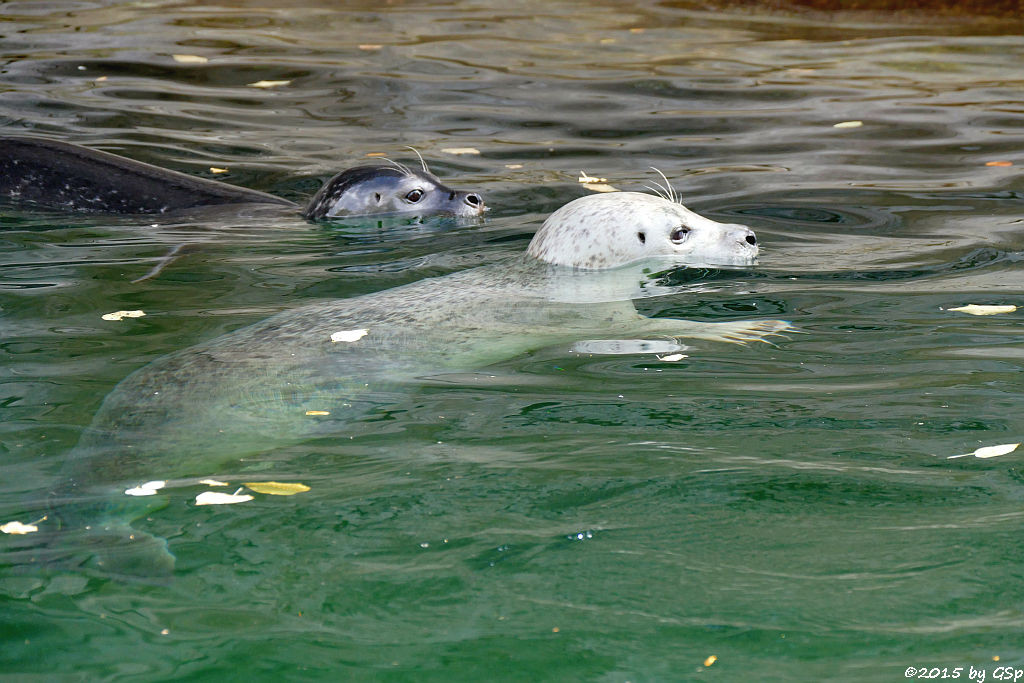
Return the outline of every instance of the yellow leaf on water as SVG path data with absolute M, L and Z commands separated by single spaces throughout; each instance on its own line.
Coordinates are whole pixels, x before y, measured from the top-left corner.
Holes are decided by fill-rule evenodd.
M 33 524 L 24 524 L 18 521 L 12 521 L 2 525 L 0 525 L 0 532 L 7 534 L 18 535 L 26 534 L 38 531 L 38 527 Z
M 1022 444 L 1018 443 L 998 445 L 979 448 L 970 453 L 948 456 L 947 459 L 951 459 L 972 456 L 980 458 L 990 458 L 1008 454 L 1016 450 Z
M 289 85 L 293 81 L 289 80 L 261 80 L 252 83 L 246 84 L 250 87 L 266 89 Z
M 853 120 L 851 121 L 846 121 L 837 123 L 832 126 L 835 128 L 855 128 L 863 126 L 863 122 L 858 120 Z
M 360 50 L 369 51 L 373 51 L 382 49 L 383 45 L 379 44 L 361 44 L 357 46 Z
M 109 321 L 119 321 L 125 318 L 135 318 L 142 317 L 146 315 L 143 310 L 123 310 L 101 315 L 101 319 Z
M 992 161 L 986 162 L 985 166 L 994 167 L 1009 167 L 1013 166 L 1013 161 L 998 160 L 996 161 Z
M 382 152 L 371 152 L 364 155 L 367 157 L 386 157 L 388 153 Z
M 1015 305 L 984 305 L 968 304 L 968 305 L 947 309 L 950 311 L 962 312 L 974 315 L 991 315 L 1016 312 L 1017 308 Z
M 478 155 L 482 153 L 477 149 L 469 147 L 462 147 L 460 148 L 445 148 L 441 150 L 442 152 L 454 155 Z
M 684 354 L 678 353 L 669 354 L 662 356 L 655 356 L 660 360 L 666 362 L 676 362 L 683 359 L 687 358 L 688 356 Z
M 219 174 L 228 173 L 230 169 L 224 168 L 214 167 L 210 167 L 209 169 L 211 173 L 215 174 Z
M 582 184 L 599 183 L 608 183 L 607 178 L 605 178 L 590 176 L 584 171 L 580 171 L 580 175 L 577 181 Z
M 705 667 L 709 667 L 717 661 L 717 657 L 715 655 L 711 655 L 705 659 L 703 663 Z
M 300 483 L 292 483 L 269 481 L 267 482 L 261 482 L 245 483 L 244 485 L 255 492 L 272 495 L 284 495 L 288 496 L 303 492 L 309 491 L 310 487 Z
M 307 410 L 304 415 L 311 416 L 329 416 L 331 412 L 322 410 Z
M 230 483 L 211 479 L 202 479 L 198 483 L 210 486 L 228 486 Z
M 203 64 L 209 62 L 208 58 L 195 55 L 179 54 L 171 55 L 176 63 L 187 64 Z

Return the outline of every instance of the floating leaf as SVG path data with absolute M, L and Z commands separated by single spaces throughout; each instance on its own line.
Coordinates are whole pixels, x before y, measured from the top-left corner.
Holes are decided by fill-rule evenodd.
M 36 532 L 38 531 L 38 527 L 34 524 L 24 524 L 18 521 L 12 521 L 0 526 L 0 531 L 6 534 L 21 535 Z
M 209 171 L 214 174 L 221 174 L 228 173 L 229 169 L 225 168 L 213 167 L 209 167 Z
M 478 155 L 482 153 L 477 149 L 469 147 L 464 147 L 462 148 L 445 148 L 441 150 L 442 152 L 454 155 Z
M 290 483 L 270 481 L 264 482 L 245 483 L 244 485 L 255 492 L 272 495 L 283 495 L 288 496 L 303 492 L 309 491 L 310 487 L 300 483 Z
M 583 187 L 596 192 L 616 192 L 619 190 L 608 184 L 602 183 L 582 183 Z
M 1006 313 L 1011 313 L 1017 310 L 1016 305 L 984 305 L 968 304 L 968 305 L 947 309 L 951 311 L 962 312 L 974 315 L 992 315 Z
M 584 184 L 595 183 L 608 183 L 607 178 L 605 178 L 590 176 L 584 171 L 581 171 L 577 182 Z
M 208 62 L 208 58 L 202 56 L 182 54 L 171 55 L 175 62 L 182 64 L 204 64 Z
M 656 356 L 659 360 L 667 362 L 676 362 L 683 359 L 689 357 L 685 354 L 675 353 L 673 354 L 669 354 L 662 356 Z
M 358 49 L 366 51 L 373 51 L 382 49 L 383 45 L 377 44 L 358 44 Z
M 196 505 L 217 505 L 241 503 L 253 500 L 253 496 L 246 494 L 239 495 L 239 493 L 229 494 L 211 491 L 206 491 L 196 496 Z
M 329 416 L 331 412 L 322 410 L 307 410 L 304 415 L 311 416 Z
M 1005 160 L 998 160 L 986 162 L 985 166 L 994 167 L 1009 167 L 1013 166 L 1013 162 Z
M 348 330 L 336 332 L 332 334 L 330 338 L 332 342 L 349 342 L 349 343 L 357 341 L 368 334 L 368 330 L 364 328 L 365 329 Z
M 266 89 L 289 85 L 293 81 L 289 80 L 261 80 L 252 83 L 246 84 L 250 87 Z
M 198 483 L 210 486 L 228 486 L 229 484 L 228 482 L 224 482 L 212 479 L 202 479 Z
M 125 318 L 135 318 L 142 317 L 146 315 L 143 310 L 123 310 L 102 315 L 101 318 L 108 321 L 119 321 Z
M 136 496 L 150 496 L 155 494 L 166 485 L 166 481 L 160 480 L 146 482 L 136 487 L 125 490 L 125 495 Z
M 711 655 L 705 659 L 703 663 L 705 667 L 709 667 L 717 661 L 717 657 L 715 655 Z
M 951 459 L 963 457 L 974 456 L 980 458 L 991 458 L 1007 454 L 1016 450 L 1022 444 L 1018 443 L 1013 443 L 979 448 L 970 453 L 948 456 L 947 459 Z
M 855 128 L 863 126 L 863 122 L 858 120 L 851 120 L 837 123 L 832 126 L 835 128 Z
M 523 168 L 523 164 L 504 164 L 505 168 L 514 170 Z
M 367 157 L 386 157 L 388 153 L 382 152 L 371 152 L 364 155 Z

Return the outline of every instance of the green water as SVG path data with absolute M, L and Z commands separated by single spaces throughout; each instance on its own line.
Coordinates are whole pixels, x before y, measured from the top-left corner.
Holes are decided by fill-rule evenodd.
M 1021 312 L 976 317 L 948 309 L 969 304 L 1024 304 L 1022 39 L 997 27 L 791 18 L 612 3 L 318 4 L 284 10 L 271 3 L 0 2 L 0 122 L 2 129 L 79 142 L 200 175 L 227 166 L 226 180 L 303 201 L 325 177 L 376 152 L 412 162 L 412 144 L 452 186 L 481 191 L 492 209 L 483 225 L 314 226 L 287 215 L 223 214 L 168 221 L 0 213 L 0 523 L 41 517 L 73 447 L 105 396 L 130 372 L 157 358 L 315 300 L 366 294 L 517 255 L 548 212 L 586 191 L 575 181 L 581 170 L 633 191 L 665 172 L 690 209 L 755 228 L 764 251 L 756 268 L 677 273 L 678 293 L 637 302 L 644 315 L 710 321 L 783 318 L 800 331 L 769 346 L 699 342 L 674 364 L 651 355 L 591 356 L 546 347 L 464 376 L 408 386 L 374 415 L 329 434 L 210 471 L 233 484 L 262 479 L 303 482 L 311 491 L 228 506 L 196 507 L 197 485 L 172 488 L 135 528 L 166 539 L 178 562 L 171 582 L 122 582 L 97 572 L 36 564 L 38 537 L 0 535 L 0 680 L 329 680 L 444 681 L 907 680 L 907 667 L 963 680 L 983 670 L 990 682 L 1024 668 L 1024 450 L 991 459 L 945 457 L 1024 438 Z M 180 243 L 192 246 L 151 279 L 136 282 Z M 102 313 L 144 309 L 145 318 L 106 323 Z M 206 64 L 177 64 L 173 54 L 205 56 Z M 267 90 L 247 85 L 262 79 L 291 81 Z

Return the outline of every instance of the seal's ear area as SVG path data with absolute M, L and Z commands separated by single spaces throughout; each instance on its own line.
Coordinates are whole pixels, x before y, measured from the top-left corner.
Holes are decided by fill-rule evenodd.
M 405 173 L 399 169 L 386 166 L 377 165 L 354 167 L 341 172 L 334 176 L 323 185 L 310 201 L 302 216 L 309 220 L 321 220 L 330 216 L 343 215 L 349 212 L 342 206 L 335 207 L 346 193 L 359 185 L 381 177 L 389 177 L 400 178 L 405 177 Z

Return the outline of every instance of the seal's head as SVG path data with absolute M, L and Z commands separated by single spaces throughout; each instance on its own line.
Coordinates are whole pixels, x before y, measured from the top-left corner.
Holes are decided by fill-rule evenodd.
M 648 258 L 671 257 L 680 263 L 707 265 L 742 265 L 752 263 L 758 254 L 756 236 L 748 227 L 737 224 L 722 224 L 703 217 L 664 197 L 632 192 L 614 192 L 583 197 L 566 204 L 551 214 L 531 241 L 526 253 L 540 260 L 553 264 L 585 269 L 605 269 Z
M 335 176 L 324 185 L 311 200 L 304 213 L 307 219 L 320 220 L 338 217 L 386 214 L 443 215 L 461 217 L 473 217 L 481 215 L 486 208 L 479 193 L 451 190 L 424 167 L 423 171 L 414 170 L 399 164 L 393 166 L 364 166 L 348 169 Z

